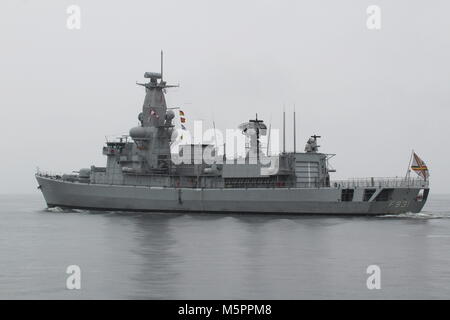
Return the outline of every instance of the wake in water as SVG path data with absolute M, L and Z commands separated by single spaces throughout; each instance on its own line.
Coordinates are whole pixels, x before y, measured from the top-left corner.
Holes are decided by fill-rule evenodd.
M 53 207 L 51 208 L 46 208 L 42 210 L 43 212 L 60 213 L 73 213 L 90 214 L 113 215 L 139 216 L 144 215 L 149 213 L 147 212 L 138 212 L 122 211 L 112 210 L 114 211 L 106 210 L 93 210 L 83 209 L 67 208 L 57 207 Z M 152 215 L 159 214 L 164 215 L 168 215 L 168 213 L 151 212 Z
M 87 210 L 77 209 L 73 209 L 57 207 L 53 207 L 51 208 L 47 208 L 43 210 L 44 212 L 59 213 L 91 213 L 91 211 Z
M 415 213 L 410 213 L 412 212 L 400 214 L 384 215 L 377 216 L 377 218 L 387 218 L 408 219 L 449 219 L 450 217 L 450 212 L 435 212 L 423 211 L 425 212 Z

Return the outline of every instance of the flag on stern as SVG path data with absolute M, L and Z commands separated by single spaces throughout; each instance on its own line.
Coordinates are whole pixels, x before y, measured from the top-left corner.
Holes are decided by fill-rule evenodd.
M 415 172 L 425 180 L 427 180 L 429 176 L 429 172 L 427 167 L 424 161 L 414 152 L 411 166 L 411 169 Z

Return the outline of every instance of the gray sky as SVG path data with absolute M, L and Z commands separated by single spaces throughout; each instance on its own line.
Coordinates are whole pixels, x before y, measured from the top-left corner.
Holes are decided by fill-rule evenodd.
M 202 118 L 209 127 L 215 121 L 217 129 L 233 128 L 256 114 L 274 127 L 281 127 L 283 102 L 290 113 L 295 102 L 298 119 L 298 149 L 302 149 L 308 136 L 315 133 L 323 135 L 321 152 L 338 153 L 332 163 L 337 170 L 333 178 L 403 176 L 407 168 L 411 149 L 415 149 L 430 167 L 432 192 L 449 193 L 447 183 L 450 179 L 449 161 L 450 47 L 449 1 L 352 0 L 270 1 L 89 1 L 85 0 L 57 1 L 3 0 L 0 12 L 0 106 L 1 133 L 3 138 L 0 193 L 34 193 L 37 184 L 34 179 L 36 165 L 45 170 L 63 172 L 105 163 L 106 159 L 101 153 L 105 135 L 125 133 L 136 124 L 144 96 L 143 88 L 135 85 L 135 81 L 142 81 L 144 71 L 159 71 L 159 50 L 165 51 L 165 80 L 182 86 L 168 91 L 167 99 L 169 106 L 182 105 L 188 122 Z M 75 3 L 81 7 L 81 30 L 66 29 L 67 7 Z M 368 30 L 366 8 L 374 4 L 381 8 L 381 30 Z M 292 149 L 291 121 L 288 120 L 287 146 Z

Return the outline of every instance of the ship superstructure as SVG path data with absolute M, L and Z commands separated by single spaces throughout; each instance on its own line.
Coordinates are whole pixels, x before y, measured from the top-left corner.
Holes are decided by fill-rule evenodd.
M 149 81 L 141 84 L 145 89 L 145 97 L 142 109 L 138 116 L 139 125 L 130 129 L 129 135 L 106 143 L 102 150 L 107 159 L 105 167 L 92 166 L 67 175 L 53 175 L 38 171 L 36 178 L 48 206 L 101 210 L 164 211 L 172 212 L 181 211 L 212 212 L 315 214 L 356 214 L 371 215 L 410 212 L 418 212 L 423 208 L 429 192 L 428 180 L 421 178 L 390 178 L 380 179 L 372 178 L 331 181 L 330 173 L 334 171 L 329 165 L 330 155 L 319 152 L 318 140 L 321 136 L 313 135 L 308 140 L 304 152 L 286 152 L 284 147 L 280 154 L 270 156 L 261 147 L 261 137 L 268 135 L 267 125 L 258 116 L 238 126 L 248 143 L 245 155 L 242 159 L 227 159 L 226 154 L 219 154 L 217 146 L 209 144 L 183 144 L 176 154 L 171 153 L 171 145 L 175 139 L 174 110 L 166 108 L 165 89 L 171 86 L 164 81 L 161 67 L 161 73 L 147 72 L 143 75 Z

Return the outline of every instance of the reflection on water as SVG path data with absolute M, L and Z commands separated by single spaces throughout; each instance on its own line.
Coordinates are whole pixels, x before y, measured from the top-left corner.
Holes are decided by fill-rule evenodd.
M 432 197 L 423 214 L 394 217 L 302 217 L 290 216 L 179 214 L 67 211 L 58 209 L 42 210 L 42 199 L 32 196 L 3 197 L 1 207 L 0 238 L 1 262 L 0 285 L 0 298 L 52 298 L 75 299 L 83 298 L 156 299 L 235 299 L 366 298 L 448 298 L 450 281 L 449 265 L 450 261 L 450 197 Z M 72 264 L 80 265 L 82 272 L 82 290 L 65 290 L 66 267 Z M 382 290 L 368 290 L 366 286 L 366 267 L 372 264 L 380 265 L 382 275 Z
M 136 298 L 163 299 L 167 297 L 173 297 L 176 293 L 176 287 L 170 285 L 175 279 L 179 278 L 179 274 L 175 266 L 182 263 L 182 259 L 173 252 L 172 248 L 176 246 L 176 241 L 170 229 L 170 220 L 176 217 L 172 215 L 152 214 L 144 214 L 132 217 L 135 224 L 133 239 L 134 238 L 135 247 L 130 249 L 133 253 L 141 257 L 140 262 L 136 266 L 136 273 L 129 275 L 129 279 L 135 284 L 133 290 L 127 293 L 127 298 Z

